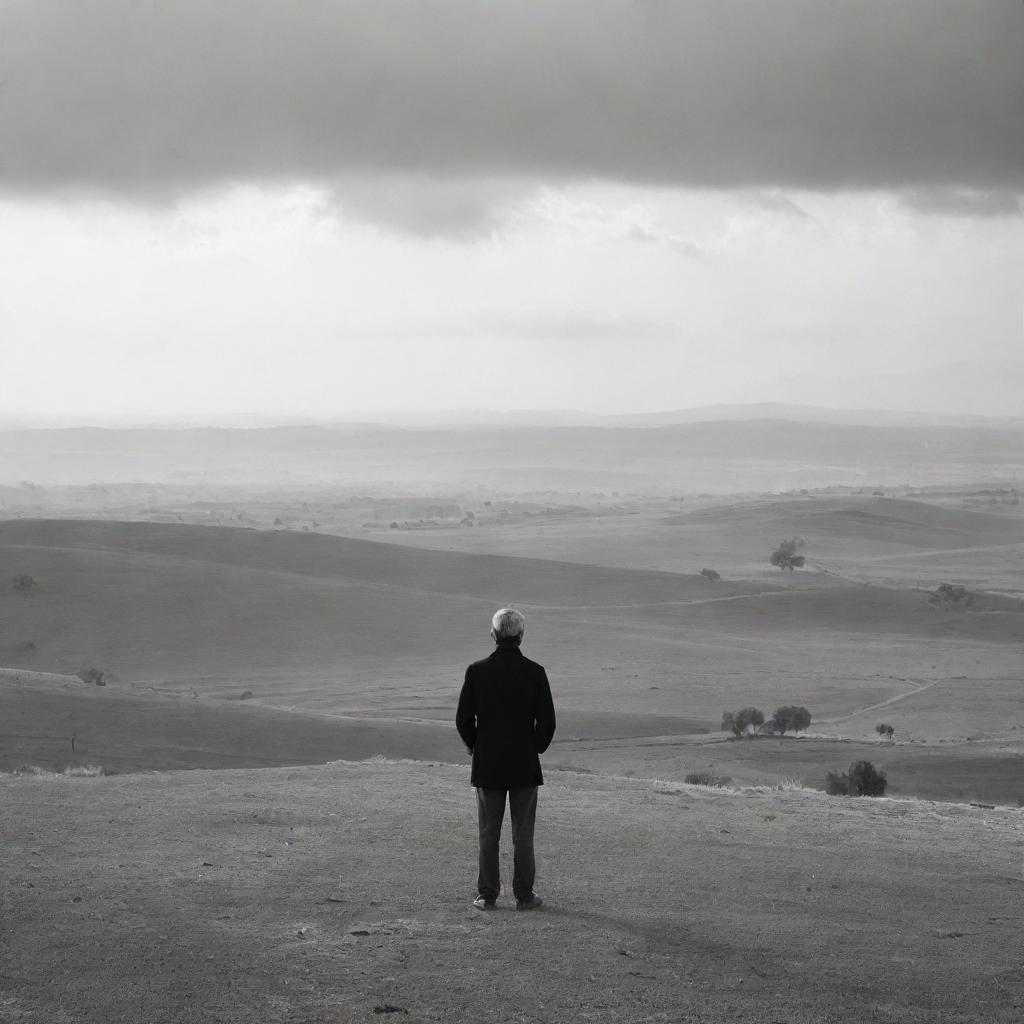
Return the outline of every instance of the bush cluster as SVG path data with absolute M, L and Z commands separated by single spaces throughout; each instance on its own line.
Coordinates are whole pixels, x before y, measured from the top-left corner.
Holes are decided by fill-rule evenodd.
M 885 773 L 875 768 L 871 761 L 862 760 L 853 763 L 846 772 L 828 772 L 826 778 L 826 792 L 831 795 L 850 796 L 884 796 L 887 781 Z
M 798 549 L 804 546 L 804 541 L 800 538 L 792 538 L 781 541 L 779 545 L 772 553 L 770 557 L 770 564 L 777 567 L 781 570 L 787 570 L 792 571 L 797 568 L 802 568 L 805 563 L 805 557 L 797 553 Z
M 929 597 L 929 604 L 970 608 L 973 604 L 975 595 L 962 585 L 943 583 L 938 585 Z

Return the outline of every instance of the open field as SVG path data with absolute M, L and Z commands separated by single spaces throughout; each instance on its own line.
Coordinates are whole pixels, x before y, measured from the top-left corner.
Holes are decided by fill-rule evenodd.
M 932 587 L 947 580 L 1013 594 L 1024 594 L 1024 513 L 1021 506 L 1000 505 L 996 511 L 913 499 L 855 495 L 687 501 L 673 514 L 655 506 L 625 514 L 559 511 L 505 517 L 497 527 L 481 529 L 388 530 L 385 523 L 370 535 L 395 543 L 453 551 L 477 551 L 687 573 L 711 566 L 728 578 L 777 580 L 778 572 L 768 564 L 768 555 L 781 538 L 802 537 L 809 565 L 846 579 L 904 587 Z M 339 530 L 350 536 L 367 535 L 350 527 Z
M 539 888 L 547 904 L 535 914 L 510 913 L 507 896 L 487 915 L 469 909 L 475 875 L 475 815 L 464 769 L 436 765 L 371 763 L 322 767 L 82 778 L 0 778 L 5 965 L 0 1017 L 23 1024 L 104 1024 L 108 1021 L 325 1022 L 375 1020 L 388 1010 L 408 1021 L 687 1021 L 714 1024 L 741 1019 L 756 1024 L 1017 1024 L 1024 1010 L 1019 924 L 1024 913 L 1023 812 L 887 800 L 841 800 L 800 792 L 735 792 L 551 772 L 538 819 Z M 494 973 L 495 961 L 518 966 Z
M 410 709 L 342 715 L 285 711 L 248 702 L 227 702 L 176 695 L 133 692 L 120 688 L 86 686 L 76 679 L 6 671 L 0 674 L 0 772 L 31 765 L 50 771 L 98 765 L 107 773 L 210 768 L 242 768 L 311 764 L 382 756 L 467 764 L 469 760 L 453 728 L 451 709 Z M 570 708 L 559 711 L 559 733 L 546 759 L 552 765 L 566 770 L 683 781 L 690 772 L 704 770 L 745 785 L 793 783 L 821 790 L 828 770 L 843 770 L 856 759 L 870 759 L 889 775 L 891 794 L 942 800 L 977 801 L 1015 807 L 1024 797 L 1024 737 L 1014 730 L 1011 739 L 931 744 L 866 742 L 829 739 L 764 738 L 737 741 L 700 729 L 692 722 L 659 715 L 598 715 Z
M 364 720 L 285 711 L 244 702 L 201 701 L 187 697 L 125 691 L 121 688 L 85 686 L 76 679 L 59 682 L 0 672 L 0 772 L 29 763 L 54 772 L 69 766 L 100 765 L 107 773 L 203 768 L 238 768 L 321 763 L 337 759 L 358 760 L 380 755 L 469 762 L 454 730 L 427 723 Z
M 96 666 L 108 674 L 108 686 L 0 683 L 5 738 L 0 753 L 2 766 L 99 762 L 110 770 L 308 763 L 381 754 L 453 761 L 464 757 L 450 725 L 464 664 L 487 653 L 487 620 L 493 607 L 514 600 L 529 616 L 528 652 L 548 666 L 561 718 L 551 760 L 567 767 L 676 779 L 713 761 L 720 772 L 747 781 L 797 780 L 820 787 L 827 769 L 846 767 L 854 757 L 837 739 L 873 740 L 877 721 L 893 723 L 899 743 L 855 748 L 889 769 L 894 793 L 1011 803 L 1024 793 L 1020 645 L 1024 635 L 1023 606 L 1005 597 L 980 595 L 970 611 L 934 606 L 923 591 L 855 582 L 824 569 L 711 583 L 695 575 L 544 559 L 429 550 L 307 533 L 163 524 L 24 520 L 0 523 L 0 557 L 8 577 L 29 572 L 39 585 L 28 596 L 0 589 L 0 664 L 65 675 Z M 667 526 L 695 551 L 713 528 L 772 536 L 815 521 L 836 540 L 857 505 L 738 507 L 729 515 L 683 517 Z M 810 707 L 818 740 L 722 744 L 721 711 L 753 703 L 768 712 L 788 702 Z M 928 544 L 987 526 L 986 540 L 1007 538 L 1017 524 L 1010 518 L 871 498 L 874 516 L 931 522 Z M 632 536 L 623 529 L 607 553 L 626 552 Z M 866 529 L 864 546 L 878 540 Z

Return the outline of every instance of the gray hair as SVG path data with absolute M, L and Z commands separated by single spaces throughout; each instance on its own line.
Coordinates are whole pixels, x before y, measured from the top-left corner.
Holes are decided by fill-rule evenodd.
M 512 608 L 503 608 L 494 614 L 492 621 L 492 631 L 496 640 L 522 638 L 525 628 L 525 618 L 521 612 Z

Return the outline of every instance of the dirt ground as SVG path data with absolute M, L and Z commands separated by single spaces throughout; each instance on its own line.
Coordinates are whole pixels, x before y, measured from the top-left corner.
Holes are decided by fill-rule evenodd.
M 540 912 L 515 913 L 506 894 L 493 914 L 473 911 L 476 825 L 465 767 L 422 763 L 370 762 L 299 768 L 183 772 L 88 778 L 0 777 L 0 881 L 3 893 L 0 1021 L 20 1024 L 221 1022 L 462 1021 L 745 1021 L 760 1024 L 1014 1024 L 1024 1018 L 1024 959 L 1018 935 L 1024 912 L 1024 812 L 891 800 L 849 800 L 805 792 L 719 791 L 662 783 L 549 771 L 538 820 Z

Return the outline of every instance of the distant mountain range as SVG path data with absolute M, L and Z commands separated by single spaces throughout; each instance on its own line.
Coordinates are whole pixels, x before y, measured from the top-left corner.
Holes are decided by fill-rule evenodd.
M 173 430 L 212 427 L 223 429 L 253 429 L 311 427 L 358 430 L 387 428 L 436 429 L 544 427 L 660 427 L 707 422 L 779 420 L 801 423 L 876 426 L 1010 426 L 1024 424 L 1024 362 L 964 362 L 913 371 L 855 375 L 797 375 L 771 382 L 763 391 L 779 395 L 779 400 L 707 405 L 650 412 L 606 413 L 574 409 L 480 409 L 360 411 L 326 418 L 265 414 L 222 416 L 203 422 L 195 417 L 132 423 L 111 421 L 89 425 L 108 429 Z M 0 431 L 35 429 L 70 429 L 85 426 L 80 419 L 0 419 Z
M 856 422 L 856 414 L 787 406 L 740 406 L 638 417 L 605 417 L 596 422 L 553 425 L 537 420 L 447 423 L 414 428 L 368 424 L 283 426 L 270 428 L 0 430 L 0 485 L 15 486 L 26 480 L 45 485 L 138 482 L 249 486 L 444 488 L 446 493 L 483 486 L 510 492 L 544 491 L 729 492 L 851 484 L 921 485 L 1024 479 L 1024 420 L 964 420 L 953 422 L 883 414 L 872 422 Z

